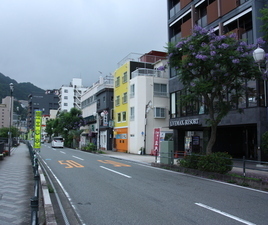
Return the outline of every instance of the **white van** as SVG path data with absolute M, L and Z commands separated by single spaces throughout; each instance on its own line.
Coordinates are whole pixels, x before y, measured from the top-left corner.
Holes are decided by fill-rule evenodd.
M 52 138 L 51 147 L 59 147 L 63 148 L 64 146 L 64 139 L 61 137 L 54 137 Z

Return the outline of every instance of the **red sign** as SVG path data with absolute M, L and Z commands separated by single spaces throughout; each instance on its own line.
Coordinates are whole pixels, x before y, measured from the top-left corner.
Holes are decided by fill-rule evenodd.
M 155 128 L 154 131 L 154 154 L 158 154 L 159 152 L 160 138 L 160 128 Z

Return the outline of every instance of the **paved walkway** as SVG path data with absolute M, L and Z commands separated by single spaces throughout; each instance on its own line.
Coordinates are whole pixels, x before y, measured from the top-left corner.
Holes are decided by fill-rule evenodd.
M 32 167 L 28 149 L 24 143 L 19 146 L 11 150 L 11 156 L 7 156 L 2 160 L 0 162 L 0 225 L 27 225 L 31 224 L 31 216 L 30 199 L 34 194 L 34 179 Z

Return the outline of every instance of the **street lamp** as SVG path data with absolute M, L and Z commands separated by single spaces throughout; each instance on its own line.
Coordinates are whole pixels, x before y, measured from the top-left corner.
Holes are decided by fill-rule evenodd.
M 260 72 L 262 73 L 264 81 L 264 101 L 265 108 L 267 105 L 267 84 L 268 66 L 268 60 L 265 59 L 266 54 L 264 50 L 258 46 L 253 52 L 253 57 L 256 63 L 258 64 Z M 259 146 L 258 149 L 258 160 L 261 161 L 261 151 Z M 261 63 L 265 61 L 266 67 L 264 71 L 261 67 Z
M 146 140 L 147 136 L 146 138 L 147 132 L 147 120 L 148 114 L 151 108 L 152 108 L 152 104 L 151 100 L 146 104 L 145 109 L 145 120 L 144 135 L 144 147 L 141 153 L 143 155 L 147 154 L 146 153 Z
M 12 97 L 14 88 L 13 83 L 10 83 L 10 118 L 8 138 L 8 155 L 10 156 L 11 148 L 12 138 L 11 140 L 12 136 L 11 134 L 12 118 L 12 102 L 13 104 Z
M 97 147 L 99 151 L 101 146 L 100 143 L 100 129 L 101 117 L 104 117 L 105 115 L 104 111 L 103 113 L 102 111 L 99 115 L 97 112 L 95 112 L 92 114 L 96 117 L 98 130 L 97 143 Z

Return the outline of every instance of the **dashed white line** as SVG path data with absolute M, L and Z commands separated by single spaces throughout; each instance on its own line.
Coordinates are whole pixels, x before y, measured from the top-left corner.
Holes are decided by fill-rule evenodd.
M 123 176 L 128 178 L 132 178 L 132 177 L 122 173 L 116 171 L 102 166 L 99 166 L 102 168 L 115 173 Z
M 235 220 L 248 225 L 257 225 L 255 224 L 240 218 L 227 213 L 211 207 L 201 203 L 194 203 L 199 206 L 207 209 L 220 214 L 224 216 L 228 217 Z
M 61 153 L 66 154 L 66 152 L 60 151 Z
M 84 159 L 74 156 L 71 156 L 75 158 L 83 161 Z

